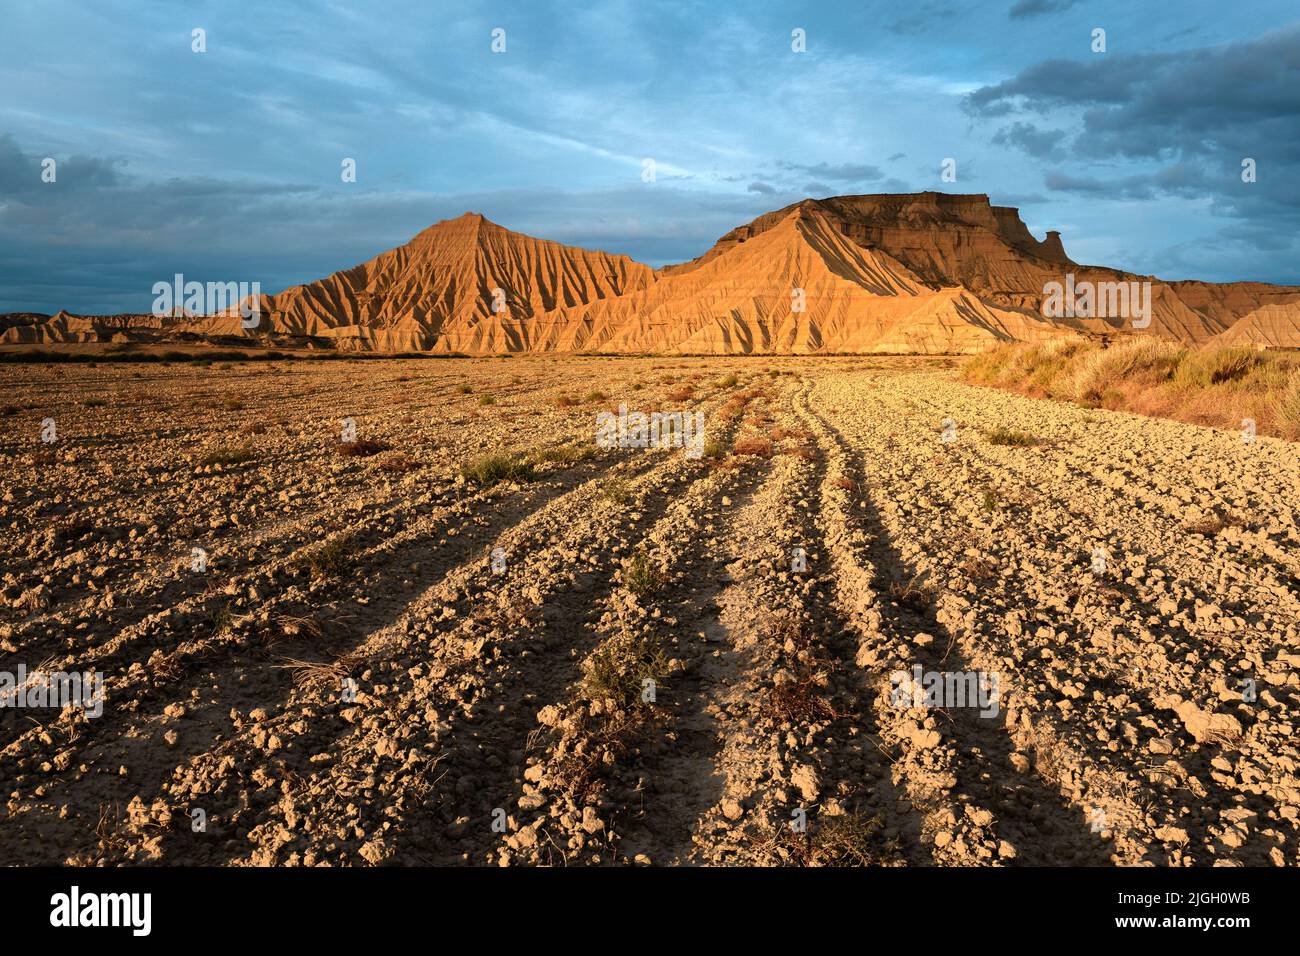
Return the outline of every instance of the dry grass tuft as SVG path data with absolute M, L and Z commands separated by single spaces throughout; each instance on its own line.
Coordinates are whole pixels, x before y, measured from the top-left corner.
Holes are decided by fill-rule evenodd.
M 247 445 L 239 446 L 220 446 L 207 453 L 200 461 L 201 466 L 227 466 L 244 463 L 254 460 L 256 456 L 254 451 Z
M 368 439 L 359 439 L 351 442 L 338 442 L 333 449 L 335 454 L 342 457 L 370 457 L 382 451 L 388 450 L 389 446 L 382 442 Z
M 462 465 L 461 473 L 467 481 L 483 490 L 504 482 L 522 483 L 534 480 L 536 476 L 533 463 L 524 456 L 510 453 L 491 453 L 474 459 Z
M 357 543 L 349 533 L 343 533 L 312 547 L 305 549 L 295 556 L 292 563 L 297 570 L 308 573 L 313 577 L 327 577 L 337 575 L 350 568 L 353 562 Z
M 893 581 L 887 590 L 897 605 L 918 611 L 926 611 L 930 609 L 935 597 L 935 590 L 932 584 L 922 575 L 917 575 L 906 581 Z
M 1160 339 L 1135 337 L 1108 348 L 1079 339 L 1062 339 L 1038 345 L 1005 345 L 968 359 L 962 367 L 963 380 L 1033 395 L 1076 402 L 1086 407 L 1125 411 L 1238 430 L 1246 418 L 1255 420 L 1258 433 L 1300 441 L 1300 359 L 1291 354 L 1259 350 L 1250 346 L 1223 346 L 1192 349 Z
M 733 453 L 737 455 L 758 457 L 768 459 L 773 456 L 773 446 L 771 441 L 765 438 L 754 436 L 745 436 L 735 442 L 732 449 Z

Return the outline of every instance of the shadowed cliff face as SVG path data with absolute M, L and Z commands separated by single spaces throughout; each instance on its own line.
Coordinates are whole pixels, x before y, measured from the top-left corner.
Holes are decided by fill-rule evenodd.
M 1071 261 L 1056 231 L 1038 241 L 1011 207 L 993 206 L 987 196 L 926 193 L 813 198 L 767 213 L 729 232 L 698 259 L 656 271 L 623 256 L 581 249 L 516 233 L 473 213 L 435 224 L 406 244 L 350 269 L 260 299 L 261 320 L 253 330 L 244 329 L 237 314 L 160 319 L 152 317 L 15 316 L 0 318 L 0 337 L 9 343 L 169 340 L 178 336 L 254 337 L 262 342 L 350 350 L 467 352 L 568 351 L 739 353 L 764 352 L 971 352 L 997 342 L 1082 333 L 1146 334 L 1199 344 L 1213 339 L 1273 346 L 1300 346 L 1300 288 L 1251 283 L 1168 282 Z M 1048 288 L 1068 285 L 1149 284 L 1150 320 L 1146 325 L 1127 313 L 1044 315 Z

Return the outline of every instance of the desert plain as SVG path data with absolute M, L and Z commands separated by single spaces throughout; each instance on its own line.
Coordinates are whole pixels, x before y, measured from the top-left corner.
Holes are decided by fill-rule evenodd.
M 1300 788 L 1295 723 L 1300 653 L 1300 462 L 1290 441 L 1032 398 L 962 383 L 946 357 L 522 357 L 2 365 L 0 671 L 102 673 L 102 709 L 0 707 L 0 840 L 10 864 L 543 865 L 1294 865 L 1300 861 Z M 700 450 L 600 446 L 596 416 L 619 408 L 703 413 L 707 438 Z M 930 706 L 900 675 L 978 675 L 982 706 Z

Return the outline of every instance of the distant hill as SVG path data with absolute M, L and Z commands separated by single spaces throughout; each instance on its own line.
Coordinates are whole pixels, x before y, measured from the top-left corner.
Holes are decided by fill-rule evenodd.
M 1300 288 L 1256 283 L 1169 282 L 1071 261 L 1056 231 L 1035 240 L 1014 208 L 991 205 L 987 196 L 928 193 L 812 198 L 769 213 L 726 233 L 703 257 L 656 271 L 627 257 L 582 249 L 516 233 L 473 213 L 432 225 L 404 245 L 317 281 L 262 297 L 259 327 L 246 331 L 235 313 L 210 316 L 46 316 L 29 313 L 0 316 L 0 343 L 217 340 L 343 350 L 484 353 L 535 351 L 671 352 L 691 353 L 974 352 L 996 342 L 1033 340 L 1065 334 L 1150 335 L 1192 343 L 1237 342 L 1273 347 L 1300 347 Z M 1047 289 L 1068 280 L 1071 286 L 1150 282 L 1150 323 L 1135 329 L 1130 315 L 1045 314 Z

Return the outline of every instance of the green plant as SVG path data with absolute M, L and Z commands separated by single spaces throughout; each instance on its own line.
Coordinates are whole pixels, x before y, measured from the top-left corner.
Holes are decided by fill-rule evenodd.
M 635 636 L 623 635 L 604 641 L 582 664 L 581 691 L 586 698 L 592 700 L 612 699 L 621 707 L 625 708 L 641 702 L 643 689 L 647 680 L 659 682 L 668 671 L 668 660 L 664 649 L 653 636 L 644 634 Z
M 474 459 L 462 465 L 461 474 L 466 480 L 480 488 L 486 489 L 506 481 L 520 483 L 534 480 L 535 472 L 533 464 L 524 456 L 510 453 L 490 453 Z
M 1041 439 L 1029 433 L 1003 427 L 999 427 L 985 433 L 989 442 L 995 445 L 1027 447 L 1041 444 Z
M 241 446 L 219 446 L 206 454 L 200 461 L 203 466 L 227 466 L 251 461 L 256 457 L 254 451 L 247 445 Z
M 662 571 L 645 552 L 636 552 L 625 563 L 623 569 L 623 585 L 640 600 L 656 592 L 663 586 L 665 577 Z
M 356 543 L 351 534 L 343 533 L 299 553 L 293 560 L 294 567 L 300 571 L 309 573 L 314 577 L 322 577 L 340 574 L 351 566 Z
M 613 478 L 602 483 L 600 490 L 600 497 L 620 505 L 626 504 L 631 499 L 631 489 L 625 480 Z

